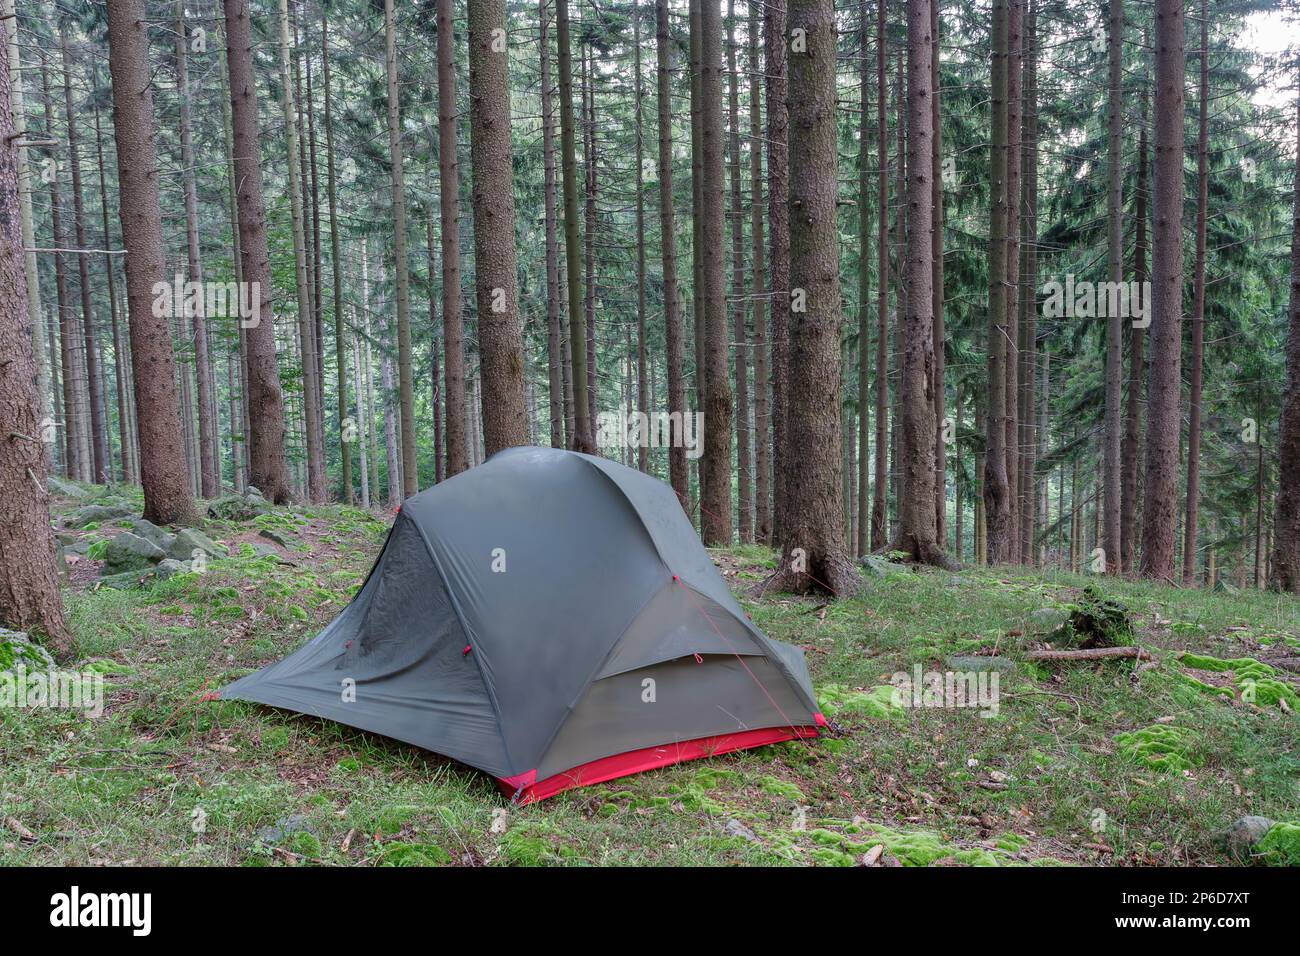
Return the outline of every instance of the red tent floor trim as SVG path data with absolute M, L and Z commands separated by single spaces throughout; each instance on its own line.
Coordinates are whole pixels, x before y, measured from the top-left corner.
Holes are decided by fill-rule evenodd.
M 591 761 L 566 771 L 537 781 L 535 769 L 507 778 L 496 778 L 499 788 L 515 802 L 521 804 L 536 802 L 568 790 L 671 765 L 794 739 L 805 739 L 819 736 L 816 727 L 801 727 L 782 726 L 696 739 L 625 752 Z M 826 726 L 826 719 L 818 712 L 815 716 L 818 726 Z

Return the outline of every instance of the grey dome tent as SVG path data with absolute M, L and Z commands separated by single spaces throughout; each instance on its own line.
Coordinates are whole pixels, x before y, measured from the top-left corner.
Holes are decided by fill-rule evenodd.
M 226 686 L 219 695 L 322 717 L 419 746 L 486 771 L 519 803 L 542 799 L 561 791 L 682 761 L 814 735 L 821 724 L 802 650 L 762 635 L 735 601 L 667 484 L 609 460 L 551 448 L 521 447 L 499 452 L 485 463 L 405 500 L 374 569 L 354 599 L 322 632 L 294 654 Z

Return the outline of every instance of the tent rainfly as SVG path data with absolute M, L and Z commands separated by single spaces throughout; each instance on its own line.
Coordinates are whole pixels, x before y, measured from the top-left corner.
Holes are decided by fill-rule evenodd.
M 549 448 L 521 447 L 500 452 L 485 463 L 409 498 L 401 508 L 379 558 L 357 596 L 324 630 L 294 654 L 223 688 L 222 699 L 251 701 L 325 718 L 417 745 L 485 771 L 517 802 L 537 801 L 566 790 L 680 762 L 815 735 L 822 724 L 801 649 L 768 638 L 753 625 L 730 593 L 669 486 L 651 477 L 602 458 Z

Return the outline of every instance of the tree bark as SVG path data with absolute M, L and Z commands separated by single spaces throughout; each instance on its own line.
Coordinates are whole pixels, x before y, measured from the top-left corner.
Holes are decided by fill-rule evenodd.
M 934 193 L 929 177 L 933 167 L 933 44 L 931 0 L 907 0 L 908 69 L 907 109 L 908 113 L 907 164 L 909 169 L 907 202 L 910 224 L 906 251 L 908 307 L 903 320 L 903 349 L 900 379 L 900 407 L 902 419 L 900 455 L 906 493 L 900 502 L 900 532 L 895 547 L 920 563 L 953 567 L 937 535 L 934 394 L 937 385 L 935 377 L 933 315 L 933 265 Z
M 337 380 L 338 422 L 343 500 L 350 507 L 354 502 L 351 444 L 348 438 L 347 420 L 349 406 L 347 376 L 347 340 L 344 327 L 343 290 L 342 228 L 338 213 L 338 195 L 334 140 L 332 101 L 332 83 L 328 17 L 321 13 L 322 77 L 324 88 L 324 121 L 326 144 L 327 199 L 330 230 L 335 348 Z
M 1183 534 L 1183 556 L 1182 579 L 1184 586 L 1194 585 L 1197 581 L 1198 551 L 1198 531 L 1204 349 L 1204 334 L 1206 318 L 1206 266 L 1208 187 L 1208 111 L 1209 89 L 1208 10 L 1206 0 L 1201 0 L 1198 113 L 1197 178 L 1198 191 L 1193 276 L 1192 342 L 1189 393 L 1189 415 L 1185 512 Z
M 469 7 L 469 53 L 471 104 L 471 144 L 474 232 L 485 455 L 490 456 L 505 448 L 529 444 L 524 388 L 524 357 L 518 303 L 514 184 L 513 179 L 505 0 L 478 0 Z
M 549 0 L 539 0 L 542 128 L 543 141 L 546 293 L 548 371 L 550 416 L 550 441 L 553 448 L 565 448 L 565 427 L 561 306 L 558 259 L 558 230 L 552 84 L 551 71 Z
M 667 406 L 671 422 L 679 424 L 687 413 L 683 367 L 684 347 L 677 273 L 677 256 L 673 199 L 673 143 L 671 97 L 672 68 L 668 0 L 656 0 L 657 95 L 658 125 L 659 206 L 665 311 L 665 327 L 668 387 Z M 674 423 L 669 448 L 669 465 L 670 483 L 684 510 L 689 510 L 689 475 L 681 425 Z
M 1274 538 L 1270 584 L 1273 589 L 1294 593 L 1300 591 L 1300 150 L 1298 148 L 1293 189 L 1293 223 L 1289 307 L 1289 330 L 1286 347 L 1287 376 L 1280 418 L 1278 449 L 1278 489 L 1275 503 Z M 1298 97 L 1296 114 L 1298 135 L 1297 143 L 1300 147 L 1300 97 Z
M 739 74 L 736 55 L 734 0 L 729 0 L 726 32 L 729 109 L 730 186 L 732 255 L 731 308 L 733 333 L 735 341 L 735 433 L 736 441 L 738 538 L 743 543 L 753 542 L 753 495 L 752 456 L 750 448 L 748 346 L 746 310 L 746 286 L 744 270 L 744 224 L 741 182 L 739 111 Z
M 100 373 L 90 277 L 90 255 L 84 251 L 79 251 L 77 256 L 83 327 L 82 348 L 86 373 L 88 412 L 87 418 L 92 480 L 102 483 L 112 478 L 107 469 L 106 430 L 103 418 L 103 387 Z M 63 72 L 63 87 L 67 129 L 67 143 L 71 176 L 74 235 L 78 251 L 88 247 L 83 197 L 78 135 L 71 80 L 72 58 L 67 36 L 67 20 L 60 18 L 59 34 Z
M 859 65 L 860 105 L 858 153 L 858 325 L 858 491 L 859 513 L 854 550 L 856 556 L 864 555 L 870 551 L 870 415 L 868 411 L 871 354 L 870 249 L 871 220 L 870 215 L 870 100 L 871 66 L 868 56 L 868 29 L 870 22 L 870 6 L 868 0 L 859 0 L 860 40 Z
M 1124 443 L 1121 456 L 1123 460 L 1121 502 L 1121 574 L 1132 574 L 1136 568 L 1135 559 L 1139 489 L 1140 437 L 1143 390 L 1146 374 L 1144 355 L 1145 330 L 1133 324 L 1129 332 L 1130 362 Z M 1147 280 L 1147 227 L 1148 177 L 1147 96 L 1144 82 L 1140 108 L 1139 129 L 1138 166 L 1135 202 L 1134 278 L 1139 289 L 1144 288 Z
M 877 314 L 874 472 L 870 546 L 871 550 L 882 550 L 888 545 L 887 499 L 888 484 L 889 352 L 888 340 L 889 226 L 888 177 L 889 173 L 886 83 L 886 61 L 887 27 L 885 0 L 877 0 L 876 68 L 877 94 Z
M 37 369 L 27 295 L 27 281 L 23 237 L 20 188 L 21 150 L 15 121 L 10 56 L 17 43 L 10 40 L 9 31 L 17 31 L 17 20 L 6 16 L 0 27 L 0 121 L 0 353 L 6 360 L 0 363 L 0 467 L 0 497 L 5 503 L 5 520 L 0 523 L 0 625 L 33 632 L 61 662 L 74 656 L 73 642 L 63 616 L 46 480 L 45 444 L 36 387 Z
M 722 113 L 722 36 L 721 11 L 715 3 L 703 2 L 700 15 L 700 64 L 702 163 L 701 208 L 702 274 L 704 305 L 706 399 L 704 441 L 704 452 L 701 462 L 701 527 L 703 542 L 709 546 L 728 546 L 732 540 L 731 477 L 731 442 L 732 392 L 728 374 L 726 275 L 724 260 L 725 232 L 724 123 Z M 838 345 L 836 341 L 836 372 L 838 376 Z
M 786 498 L 784 474 L 788 433 L 789 333 L 789 246 L 788 91 L 788 56 L 786 30 L 786 0 L 768 0 L 763 5 L 769 245 L 771 321 L 772 453 L 773 498 L 772 539 L 778 544 L 784 540 Z
M 469 468 L 464 340 L 464 321 L 461 300 L 460 250 L 459 177 L 453 12 L 453 0 L 437 0 L 438 105 L 439 115 L 439 181 L 442 271 L 442 304 L 445 376 L 446 454 L 446 474 L 451 477 Z
M 1142 577 L 1171 581 L 1174 575 L 1180 417 L 1182 293 L 1183 279 L 1182 238 L 1185 52 L 1184 0 L 1156 0 L 1156 30 L 1155 177 L 1152 285 L 1151 359 L 1148 386 L 1148 414 L 1141 570 Z
M 754 431 L 755 466 L 755 540 L 763 544 L 770 544 L 772 531 L 770 417 L 770 374 L 767 347 L 767 297 L 763 206 L 761 94 L 760 78 L 763 68 L 758 55 L 760 24 L 758 4 L 751 1 L 749 5 L 748 47 L 750 114 L 750 170 L 751 246 L 753 281 Z
M 284 401 L 278 372 L 277 349 L 271 303 L 271 283 L 265 207 L 259 145 L 260 131 L 252 46 L 249 0 L 223 0 L 227 35 L 227 49 L 232 121 L 234 181 L 236 185 L 242 283 L 257 301 L 258 315 L 241 320 L 246 331 L 249 479 L 271 502 L 286 503 L 290 498 L 284 448 L 285 432 Z
M 198 207 L 188 70 L 188 33 L 186 29 L 183 0 L 178 0 L 176 18 L 176 71 L 179 102 L 181 161 L 185 212 L 188 279 L 200 288 L 203 280 L 199 240 Z M 216 446 L 216 411 L 214 402 L 206 318 L 200 296 L 189 316 L 190 322 L 185 332 L 193 336 L 193 350 L 197 384 L 197 403 L 199 434 L 199 452 L 197 458 L 201 495 L 207 499 L 220 495 L 220 476 Z
M 646 266 L 643 138 L 640 10 L 634 0 L 632 6 L 634 84 L 635 169 L 637 283 L 636 406 L 642 421 L 646 421 L 649 411 L 649 387 L 647 361 L 646 282 Z M 648 471 L 649 437 L 642 434 L 637 449 L 637 468 L 644 473 Z
M 394 0 L 384 0 L 384 15 L 386 45 L 387 111 L 394 222 L 394 254 L 398 359 L 398 384 L 400 411 L 400 446 L 402 473 L 402 498 L 410 497 L 419 490 L 418 465 L 416 456 L 410 313 L 409 265 L 407 261 L 405 193 L 396 37 L 395 10 Z
M 1020 462 L 1017 472 L 1021 505 L 1019 552 L 1021 563 L 1038 565 L 1035 543 L 1041 514 L 1038 507 L 1037 456 L 1038 439 L 1037 420 L 1037 314 L 1038 262 L 1037 241 L 1038 167 L 1037 0 L 1029 0 L 1024 23 L 1022 68 L 1024 73 L 1021 148 L 1022 161 L 1021 269 L 1019 373 L 1019 440 Z
M 1020 266 L 1020 220 L 1022 181 L 1021 157 L 1023 0 L 1008 0 L 1006 154 L 1005 290 L 1006 294 L 1006 334 L 1004 338 L 1006 383 L 1005 396 L 1005 454 L 1010 516 L 1005 544 L 1006 560 L 1018 563 L 1020 559 L 1019 537 L 1022 503 L 1018 496 L 1019 437 L 1018 414 L 1018 398 Z
M 789 431 L 791 446 L 786 469 L 788 508 L 781 564 L 775 577 L 779 588 L 798 591 L 825 591 L 838 597 L 854 593 L 860 585 L 860 575 L 846 552 L 841 480 L 840 371 L 841 310 L 836 199 L 838 182 L 835 107 L 836 85 L 836 29 L 833 0 L 792 0 L 789 7 L 789 34 L 792 39 L 789 58 L 790 183 L 791 297 L 786 307 L 790 325 Z
M 983 493 L 984 497 L 988 564 L 1008 561 L 1012 516 L 1011 494 L 1006 466 L 1007 380 L 1005 368 L 1007 360 L 1007 256 L 1006 233 L 1008 194 L 1007 179 L 1007 87 L 1009 56 L 1009 0 L 994 0 L 993 15 L 991 190 L 989 259 L 988 404 L 985 419 L 986 439 Z
M 561 126 L 561 154 L 563 189 L 565 246 L 570 335 L 569 339 L 571 378 L 573 385 L 574 428 L 571 437 L 571 448 L 578 452 L 594 453 L 592 424 L 587 392 L 583 384 L 587 378 L 587 345 L 583 320 L 583 288 L 577 192 L 576 148 L 573 109 L 573 75 L 568 0 L 557 0 L 557 33 Z M 444 3 L 450 8 L 450 0 L 439 0 Z
M 1121 567 L 1122 409 L 1122 352 L 1124 316 L 1119 314 L 1107 315 L 1106 334 L 1103 476 L 1103 549 L 1106 572 L 1118 573 Z M 1107 215 L 1108 219 L 1108 278 L 1111 283 L 1120 283 L 1123 278 L 1123 173 L 1122 164 L 1123 142 L 1123 0 L 1109 0 L 1108 35 L 1109 78 Z
M 108 9 L 109 58 L 112 83 L 120 192 L 120 214 L 126 261 L 129 320 L 146 519 L 158 524 L 187 523 L 197 519 L 184 465 L 170 335 L 166 316 L 154 315 L 154 284 L 165 281 L 165 266 L 145 4 L 143 0 L 123 0 Z

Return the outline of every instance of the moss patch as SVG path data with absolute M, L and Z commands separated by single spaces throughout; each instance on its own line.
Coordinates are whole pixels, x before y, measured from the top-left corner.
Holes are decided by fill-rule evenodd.
M 1187 729 L 1171 725 L 1155 725 L 1150 727 L 1114 735 L 1122 753 L 1131 760 L 1150 768 L 1166 772 L 1178 772 L 1190 769 L 1200 763 L 1195 754 L 1196 736 Z
M 1264 862 L 1270 865 L 1287 866 L 1300 866 L 1300 823 L 1292 822 L 1280 822 L 1275 824 L 1260 841 L 1257 847 Z
M 848 689 L 840 685 L 828 684 L 820 688 L 819 701 L 823 714 L 834 717 L 844 714 L 858 714 L 878 718 L 893 718 L 901 716 L 904 709 L 896 687 L 881 684 L 865 691 Z

